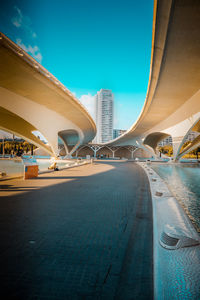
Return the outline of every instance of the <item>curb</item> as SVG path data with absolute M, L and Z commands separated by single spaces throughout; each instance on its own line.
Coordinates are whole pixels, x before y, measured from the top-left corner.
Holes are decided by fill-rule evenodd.
M 153 219 L 153 243 L 154 247 L 153 251 L 154 269 L 154 293 L 155 299 L 163 300 L 180 299 L 200 299 L 200 245 L 183 247 L 173 250 L 166 247 L 162 246 L 162 236 L 166 229 L 166 226 L 176 230 L 184 236 L 188 236 L 200 242 L 200 237 L 184 210 L 170 191 L 165 183 L 155 171 L 151 169 L 150 164 L 144 163 L 136 163 L 143 168 L 149 180 L 150 188 L 152 197 Z
M 85 161 L 83 162 L 69 166 L 63 167 L 62 167 L 58 170 L 60 171 L 68 169 L 77 167 L 82 166 L 87 164 L 91 164 L 91 161 Z M 20 179 L 24 177 L 24 175 L 17 175 L 15 176 L 7 176 L 3 178 L 0 178 L 0 182 L 3 181 L 11 180 L 16 179 Z M 54 172 L 58 172 L 54 170 L 43 170 L 45 171 L 40 171 L 39 170 L 38 175 L 50 173 Z

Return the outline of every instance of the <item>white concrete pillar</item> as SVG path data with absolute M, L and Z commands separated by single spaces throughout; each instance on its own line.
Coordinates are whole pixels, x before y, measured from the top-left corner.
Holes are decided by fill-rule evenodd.
M 90 147 L 92 151 L 93 149 L 94 154 L 94 158 L 96 158 L 96 154 L 102 147 L 98 145 L 91 145 Z
M 157 156 L 155 152 L 152 147 L 148 146 L 150 145 L 143 144 L 143 141 L 141 139 L 137 139 L 136 141 L 137 147 L 142 149 L 149 153 L 152 157 L 156 158 Z
M 124 147 L 131 153 L 131 159 L 133 159 L 133 154 L 135 150 L 135 146 L 126 146 L 128 147 Z
M 184 136 L 172 136 L 172 140 L 173 152 L 173 156 L 174 162 L 178 160 L 178 155 L 180 151 L 181 147 L 183 144 L 183 142 Z
M 77 143 L 72 149 L 69 154 L 69 156 L 73 156 L 72 155 L 76 150 L 76 148 L 77 150 L 80 145 L 82 141 L 83 140 L 79 140 Z
M 185 138 L 189 132 L 193 127 L 197 126 L 198 129 L 198 123 L 200 119 L 200 112 L 195 113 L 195 114 L 181 122 L 167 129 L 166 132 L 167 133 L 172 136 L 173 150 L 173 155 L 174 161 L 176 161 L 180 159 L 179 154 L 182 146 L 183 146 L 185 139 Z M 182 114 L 185 112 L 181 112 Z M 186 108 L 189 109 L 189 107 Z
M 134 150 L 131 150 L 131 159 L 133 159 L 133 156 Z
M 177 159 L 179 159 L 186 154 L 194 150 L 200 146 L 200 135 L 198 136 L 189 144 L 180 152 L 180 150 L 177 156 Z
M 60 136 L 60 138 L 63 142 L 63 143 L 65 150 L 66 153 L 65 158 L 69 153 L 68 147 L 64 139 Z
M 114 146 L 106 146 L 112 153 L 112 158 L 115 158 L 115 153 L 119 148 L 120 147 Z
M 113 150 L 109 148 L 112 153 L 112 158 L 115 158 L 115 154 L 116 150 Z

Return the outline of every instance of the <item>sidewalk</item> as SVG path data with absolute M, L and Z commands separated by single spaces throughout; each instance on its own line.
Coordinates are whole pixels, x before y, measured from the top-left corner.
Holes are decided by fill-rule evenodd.
M 153 299 L 152 238 L 152 209 L 148 181 L 142 169 L 134 163 L 122 162 L 96 162 L 93 164 L 41 175 L 36 179 L 25 181 L 18 179 L 0 183 L 1 205 L 0 215 L 1 221 L 0 235 L 1 239 L 0 250 L 0 258 L 1 268 L 0 272 L 1 290 L 13 299 L 66 299 Z

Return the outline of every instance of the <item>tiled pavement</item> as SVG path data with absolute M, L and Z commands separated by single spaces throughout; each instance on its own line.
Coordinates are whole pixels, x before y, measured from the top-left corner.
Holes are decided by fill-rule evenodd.
M 152 242 L 152 217 L 151 200 L 147 178 L 143 171 L 138 165 L 131 162 L 103 162 L 84 166 L 69 170 L 40 175 L 38 179 L 25 181 L 19 180 L 5 181 L 1 184 L 0 193 L 0 276 L 1 296 L 4 292 L 7 298 L 23 300 L 24 299 L 47 299 L 51 300 L 74 299 L 153 299 Z

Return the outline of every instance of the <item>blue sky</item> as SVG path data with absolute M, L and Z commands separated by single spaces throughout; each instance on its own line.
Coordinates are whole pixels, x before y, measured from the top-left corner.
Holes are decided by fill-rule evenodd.
M 26 0 L 6 1 L 2 0 L 0 14 L 0 30 L 21 46 L 63 83 L 66 87 L 72 91 L 93 115 L 93 97 L 100 88 L 112 89 L 115 97 L 115 128 L 128 129 L 138 117 L 144 103 L 149 76 L 152 34 L 153 0 L 125 0 L 121 1 L 105 0 L 98 1 L 94 0 L 59 0 L 55 1 L 49 0 Z

